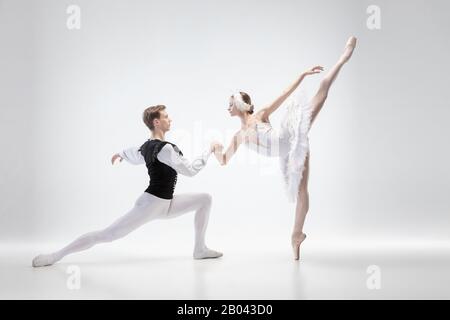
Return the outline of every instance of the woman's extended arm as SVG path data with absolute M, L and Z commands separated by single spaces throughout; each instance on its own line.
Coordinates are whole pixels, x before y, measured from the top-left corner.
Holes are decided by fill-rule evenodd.
M 237 150 L 243 139 L 243 135 L 240 130 L 239 132 L 234 135 L 231 142 L 229 147 L 228 148 L 225 153 L 222 153 L 223 149 L 223 146 L 219 144 L 214 145 L 214 154 L 216 158 L 221 165 L 226 165 Z
M 281 95 L 270 104 L 257 112 L 262 121 L 268 121 L 269 116 L 281 106 L 282 104 L 292 93 L 300 84 L 306 76 L 322 72 L 324 68 L 320 66 L 316 66 L 306 71 L 299 76 L 289 87 L 285 89 Z

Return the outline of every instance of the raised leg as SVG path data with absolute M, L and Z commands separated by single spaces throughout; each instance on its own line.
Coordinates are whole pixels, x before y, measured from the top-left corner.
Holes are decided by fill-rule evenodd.
M 356 45 L 356 38 L 351 36 L 348 40 L 344 50 L 344 52 L 338 61 L 331 69 L 323 79 L 320 84 L 319 88 L 315 96 L 312 98 L 311 103 L 312 112 L 311 117 L 311 126 L 314 121 L 328 97 L 328 93 L 330 89 L 332 84 L 336 79 L 338 74 L 342 67 L 351 57 Z
M 54 264 L 55 263 L 71 253 L 87 250 L 97 244 L 116 240 L 123 237 L 151 220 L 158 218 L 166 214 L 170 204 L 169 200 L 162 199 L 147 193 L 143 193 L 137 200 L 134 207 L 128 213 L 121 217 L 108 227 L 104 229 L 87 233 L 81 236 L 65 247 L 60 250 L 53 253 L 40 255 L 34 258 L 32 264 L 35 268 Z

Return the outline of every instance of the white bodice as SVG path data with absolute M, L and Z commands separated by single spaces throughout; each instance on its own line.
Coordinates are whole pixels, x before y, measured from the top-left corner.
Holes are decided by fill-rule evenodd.
M 280 136 L 278 132 L 272 127 L 270 123 L 262 122 L 258 122 L 253 128 L 249 130 L 245 136 L 245 145 L 250 149 L 262 155 L 270 157 L 276 157 L 280 156 L 280 152 L 282 153 L 285 148 L 284 147 L 285 142 Z

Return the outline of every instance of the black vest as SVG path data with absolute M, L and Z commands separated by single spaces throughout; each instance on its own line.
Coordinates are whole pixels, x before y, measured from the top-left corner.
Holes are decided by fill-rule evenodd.
M 150 140 L 150 139 L 141 146 L 139 150 L 145 159 L 146 165 L 150 179 L 149 186 L 145 191 L 160 198 L 167 199 L 172 199 L 177 179 L 177 173 L 174 169 L 158 160 L 157 156 L 160 151 L 167 143 L 172 145 L 177 152 L 181 155 L 183 155 L 181 151 L 177 147 L 177 146 L 169 142 L 156 139 Z

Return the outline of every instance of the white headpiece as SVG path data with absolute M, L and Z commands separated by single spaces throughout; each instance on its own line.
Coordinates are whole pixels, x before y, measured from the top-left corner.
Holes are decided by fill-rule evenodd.
M 252 105 L 245 103 L 240 92 L 238 92 L 232 95 L 235 104 L 238 109 L 243 112 L 248 111 L 249 111 L 252 109 Z

